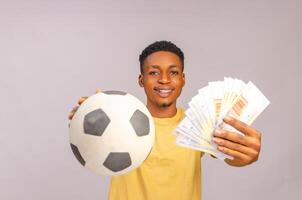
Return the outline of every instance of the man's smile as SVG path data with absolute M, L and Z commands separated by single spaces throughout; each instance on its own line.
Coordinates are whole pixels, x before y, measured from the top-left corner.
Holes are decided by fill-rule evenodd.
M 174 88 L 166 88 L 160 87 L 156 87 L 155 86 L 154 91 L 156 91 L 156 94 L 163 98 L 166 98 L 170 96 L 170 95 L 174 90 Z

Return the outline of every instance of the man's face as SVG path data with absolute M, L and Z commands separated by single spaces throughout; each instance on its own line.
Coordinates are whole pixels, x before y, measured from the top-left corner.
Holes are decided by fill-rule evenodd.
M 148 100 L 147 104 L 154 106 L 163 108 L 168 107 L 172 105 L 176 106 L 176 101 L 181 92 L 182 88 L 185 83 L 185 76 L 182 70 L 183 68 L 182 63 L 179 57 L 175 54 L 170 52 L 164 51 L 159 51 L 149 55 L 145 60 L 143 66 L 143 73 L 139 77 L 139 82 L 140 86 L 144 88 Z

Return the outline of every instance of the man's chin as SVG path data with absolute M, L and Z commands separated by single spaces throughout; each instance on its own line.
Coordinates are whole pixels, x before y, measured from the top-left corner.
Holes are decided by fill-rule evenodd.
M 162 103 L 158 105 L 162 108 L 165 108 L 169 107 L 174 103 Z

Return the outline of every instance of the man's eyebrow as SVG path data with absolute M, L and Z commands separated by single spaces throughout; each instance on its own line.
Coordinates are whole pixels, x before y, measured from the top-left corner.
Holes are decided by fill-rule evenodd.
M 152 65 L 149 67 L 159 69 L 161 67 L 157 65 Z
M 150 67 L 152 68 L 159 69 L 161 67 L 157 65 L 151 65 Z M 167 68 L 169 69 L 172 68 L 176 68 L 178 66 L 176 65 L 171 65 Z
M 170 64 L 169 69 L 172 68 L 176 68 L 178 66 L 176 65 L 171 65 Z

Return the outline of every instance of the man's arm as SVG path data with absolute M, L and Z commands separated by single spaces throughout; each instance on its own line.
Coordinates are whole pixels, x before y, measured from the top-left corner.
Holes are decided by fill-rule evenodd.
M 234 118 L 226 117 L 223 121 L 235 128 L 239 131 L 245 135 L 243 135 L 225 130 L 216 130 L 214 134 L 214 141 L 218 146 L 218 150 L 235 158 L 233 160 L 225 159 L 225 162 L 230 165 L 239 167 L 243 166 L 248 165 L 258 160 L 260 152 L 261 146 L 261 133 L 255 129 L 238 120 Z

